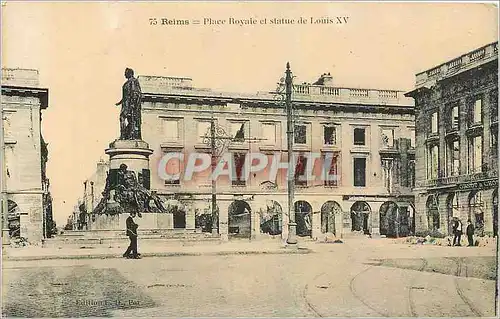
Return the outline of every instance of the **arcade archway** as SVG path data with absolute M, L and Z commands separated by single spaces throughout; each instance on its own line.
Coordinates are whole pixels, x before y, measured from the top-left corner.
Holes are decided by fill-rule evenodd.
M 337 202 L 333 201 L 327 201 L 322 205 L 321 210 L 321 233 L 330 233 L 336 235 L 335 218 L 342 218 L 342 208 Z
M 8 200 L 8 222 L 9 234 L 11 238 L 21 237 L 20 236 L 20 210 L 16 202 L 12 201 L 13 200 Z
M 469 217 L 474 225 L 475 233 L 480 236 L 484 236 L 484 216 L 485 204 L 483 201 L 483 195 L 482 191 L 475 191 L 470 194 L 469 199 Z
M 460 217 L 459 205 L 458 200 L 458 193 L 452 193 L 448 196 L 447 201 L 447 215 L 448 233 L 449 235 L 453 235 L 453 233 L 452 229 L 453 223 L 452 224 L 453 217 Z
M 398 213 L 399 208 L 397 204 L 391 201 L 383 203 L 380 208 L 379 212 L 380 216 L 380 234 L 385 235 L 389 237 L 397 237 L 399 234 L 399 229 L 398 229 L 400 222 L 400 217 Z
M 236 200 L 231 203 L 229 207 L 228 224 L 228 232 L 230 237 L 237 238 L 250 238 L 251 234 L 251 209 L 250 205 L 246 202 L 242 200 Z
M 195 227 L 203 232 L 211 233 L 214 225 L 214 218 L 212 210 L 211 205 L 207 205 L 207 206 L 203 208 L 199 208 L 195 209 Z M 218 227 L 219 208 L 216 204 L 215 209 L 215 217 L 216 227 Z
M 260 211 L 260 228 L 262 233 L 266 233 L 270 235 L 278 235 L 282 234 L 282 213 L 283 213 L 281 205 L 275 201 L 271 200 L 266 203 L 266 209 Z
M 436 195 L 430 195 L 427 200 L 426 205 L 427 210 L 428 228 L 430 230 L 439 230 L 440 226 L 440 219 L 438 207 L 439 207 L 438 200 L 438 196 Z
M 352 224 L 351 231 L 361 231 L 365 234 L 370 234 L 369 225 L 369 220 L 371 209 L 367 202 L 361 201 L 357 201 L 352 205 L 350 210 L 351 212 L 351 220 Z
M 297 236 L 305 237 L 306 236 L 312 236 L 312 206 L 306 201 L 297 201 L 294 205 L 295 217 L 295 221 L 297 225 L 296 232 Z

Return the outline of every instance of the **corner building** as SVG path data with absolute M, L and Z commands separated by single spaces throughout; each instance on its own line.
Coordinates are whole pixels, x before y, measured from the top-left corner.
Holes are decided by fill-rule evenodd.
M 46 175 L 46 164 L 48 160 L 48 152 L 47 145 L 42 136 L 41 124 L 42 118 L 42 111 L 48 108 L 48 88 L 40 88 L 38 71 L 29 69 L 12 69 L 4 68 L 2 72 L 2 85 L 1 90 L 3 126 L 3 139 L 2 144 L 5 148 L 4 158 L 1 159 L 4 164 L 5 183 L 7 198 L 9 234 L 11 238 L 22 237 L 33 243 L 39 242 L 45 237 L 49 236 L 48 229 L 52 223 L 52 200 L 49 190 L 49 181 Z M 3 215 L 5 219 L 5 211 Z
M 451 219 L 457 216 L 465 226 L 469 218 L 475 226 L 477 235 L 497 235 L 498 205 L 498 41 L 477 49 L 416 75 L 416 88 L 406 95 L 415 98 L 416 128 L 416 174 L 417 184 L 415 189 L 416 219 L 416 231 L 437 231 L 446 235 L 451 234 Z
M 340 237 L 350 234 L 365 233 L 400 236 L 413 232 L 413 196 L 411 190 L 414 184 L 414 109 L 412 100 L 404 97 L 403 92 L 387 90 L 336 88 L 329 74 L 323 74 L 314 84 L 294 84 L 292 99 L 294 109 L 294 154 L 297 159 L 296 175 L 303 174 L 308 163 L 307 154 L 311 152 L 334 158 L 328 169 L 330 175 L 340 176 L 336 181 L 306 181 L 296 180 L 294 209 L 299 237 L 322 240 L 329 235 Z M 182 152 L 186 159 L 193 153 L 211 153 L 211 122 L 214 121 L 217 153 L 229 153 L 236 169 L 232 180 L 222 177 L 216 183 L 217 207 L 219 212 L 218 230 L 222 239 L 235 237 L 256 238 L 267 236 L 281 236 L 286 238 L 288 229 L 286 168 L 279 170 L 275 180 L 269 180 L 269 171 L 251 173 L 248 180 L 242 179 L 241 167 L 251 153 L 264 153 L 270 160 L 277 155 L 283 164 L 287 161 L 286 115 L 284 103 L 275 92 L 261 92 L 251 95 L 218 92 L 193 87 L 191 78 L 139 76 L 143 94 L 142 117 L 142 135 L 154 151 L 150 158 L 151 188 L 166 200 L 177 201 L 186 209 L 174 211 L 174 227 L 189 230 L 203 227 L 203 221 L 210 217 L 212 186 L 209 178 L 210 168 L 189 181 L 184 179 L 185 160 L 173 164 L 181 173 L 178 179 L 165 181 L 159 177 L 158 164 L 164 155 L 171 152 Z

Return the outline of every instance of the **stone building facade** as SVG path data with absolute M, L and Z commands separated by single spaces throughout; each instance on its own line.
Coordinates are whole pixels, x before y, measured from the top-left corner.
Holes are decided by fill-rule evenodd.
M 280 169 L 272 181 L 268 171 L 252 172 L 247 179 L 242 178 L 243 164 L 255 153 L 264 153 L 270 162 L 277 157 L 281 163 L 287 162 L 286 116 L 283 103 L 275 92 L 261 92 L 251 95 L 218 92 L 193 87 L 191 79 L 153 76 L 139 76 L 143 93 L 142 118 L 142 136 L 154 151 L 150 159 L 150 187 L 165 199 L 179 202 L 184 209 L 174 211 L 174 228 L 192 229 L 205 227 L 204 220 L 210 219 L 212 186 L 209 168 L 190 180 L 185 179 L 187 160 L 170 160 L 167 169 L 162 161 L 166 153 L 176 152 L 184 154 L 184 159 L 195 153 L 213 155 L 210 139 L 213 121 L 217 157 L 229 154 L 227 158 L 234 172 L 232 178 L 219 178 L 216 183 L 218 218 L 218 231 L 222 238 L 240 237 L 257 238 L 264 236 L 287 236 L 288 231 L 286 170 Z M 313 84 L 294 84 L 293 100 L 295 128 L 294 148 L 299 176 L 307 163 L 307 153 L 320 154 L 320 158 L 334 158 L 326 169 L 338 178 L 333 181 L 296 181 L 294 209 L 299 236 L 321 240 L 330 234 L 339 237 L 354 233 L 365 233 L 402 236 L 413 231 L 413 196 L 411 190 L 414 184 L 414 109 L 412 99 L 404 97 L 402 92 L 390 90 L 335 88 L 330 74 L 324 74 Z M 177 178 L 165 180 L 161 178 L 162 170 L 181 172 Z
M 25 69 L 2 69 L 2 85 L 1 90 L 2 98 L 3 128 L 3 139 L 2 143 L 5 147 L 4 169 L 8 207 L 8 218 L 11 237 L 23 237 L 32 242 L 37 242 L 48 235 L 52 222 L 52 201 L 49 190 L 49 181 L 46 175 L 46 165 L 48 158 L 47 144 L 43 140 L 41 127 L 42 113 L 48 106 L 48 89 L 39 87 L 38 71 Z
M 406 95 L 415 98 L 416 128 L 416 174 L 417 184 L 415 189 L 416 219 L 416 227 L 418 231 L 435 230 L 447 235 L 451 233 L 451 219 L 456 216 L 465 224 L 469 218 L 475 226 L 477 235 L 497 235 L 498 215 L 498 41 L 477 49 L 416 75 L 416 88 Z

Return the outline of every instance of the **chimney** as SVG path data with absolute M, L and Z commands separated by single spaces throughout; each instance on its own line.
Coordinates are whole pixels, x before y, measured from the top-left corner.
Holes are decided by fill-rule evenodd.
M 103 160 L 101 158 L 97 164 L 96 175 L 96 180 L 98 183 L 105 180 L 106 178 L 106 173 L 108 169 L 108 163 Z
M 329 72 L 321 75 L 318 80 L 314 83 L 312 84 L 316 85 L 331 86 L 333 86 L 333 77 L 331 76 Z

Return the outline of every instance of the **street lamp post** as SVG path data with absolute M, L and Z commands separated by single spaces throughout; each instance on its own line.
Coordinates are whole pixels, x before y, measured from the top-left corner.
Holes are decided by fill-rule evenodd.
M 210 127 L 203 137 L 203 144 L 210 145 L 211 153 L 211 173 L 214 174 L 219 159 L 230 143 L 234 141 L 235 138 L 229 135 L 224 128 L 218 125 L 214 116 L 214 111 L 212 106 L 211 114 Z M 212 225 L 212 234 L 216 236 L 219 232 L 218 225 L 218 215 L 219 213 L 217 203 L 217 185 L 215 177 L 211 175 L 211 203 Z M 259 138 L 244 137 L 242 140 L 249 143 L 259 142 L 267 139 Z
M 211 198 L 212 220 L 212 234 L 217 236 L 218 232 L 218 222 L 217 205 L 216 184 L 216 180 L 211 176 Z M 210 137 L 211 151 L 211 172 L 213 176 L 217 163 L 216 156 L 215 129 L 215 125 L 214 114 L 212 110 L 210 128 L 210 133 L 211 139 Z
M 294 206 L 294 177 L 293 154 L 294 123 L 293 122 L 293 111 L 291 99 L 292 91 L 292 74 L 289 63 L 288 61 L 286 66 L 285 89 L 285 102 L 287 117 L 287 141 L 288 163 L 288 176 L 287 180 L 288 200 L 288 215 L 289 219 L 288 228 L 289 228 L 288 233 L 287 244 L 293 245 L 297 244 L 296 229 Z
M 2 175 L 0 179 L 1 200 L 2 222 L 2 245 L 9 245 L 10 243 L 9 227 L 8 222 L 8 204 L 6 178 L 6 165 L 5 146 L 4 122 L 4 118 L 3 103 L 0 107 L 0 158 L 2 162 L 1 173 Z

